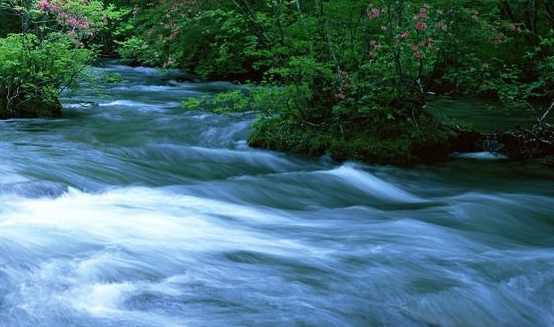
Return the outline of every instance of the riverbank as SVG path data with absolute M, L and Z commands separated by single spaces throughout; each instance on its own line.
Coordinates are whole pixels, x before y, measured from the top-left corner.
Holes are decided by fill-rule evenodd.
M 453 153 L 465 153 L 488 152 L 519 162 L 534 161 L 550 166 L 554 160 L 554 129 L 548 123 L 534 124 L 525 113 L 506 115 L 504 120 L 499 116 L 485 118 L 486 114 L 493 115 L 491 102 L 483 101 L 477 104 L 484 107 L 471 112 L 472 108 L 477 106 L 471 102 L 463 108 L 464 113 L 458 112 L 452 117 L 436 109 L 424 111 L 416 117 L 408 114 L 392 116 L 385 111 L 375 111 L 366 115 L 317 125 L 276 116 L 262 119 L 254 124 L 254 129 L 247 142 L 251 147 L 316 156 L 327 154 L 338 162 L 357 161 L 373 164 L 408 166 L 424 163 L 431 164 L 448 160 Z M 475 125 L 482 130 L 477 130 L 471 127 Z M 516 126 L 511 123 L 528 124 Z
M 455 134 L 431 115 L 426 114 L 418 117 L 417 121 L 408 121 L 405 117 L 389 118 L 379 115 L 361 117 L 320 125 L 315 125 L 304 122 L 294 122 L 276 117 L 263 119 L 255 123 L 253 131 L 248 140 L 248 144 L 253 147 L 280 151 L 318 156 L 324 154 L 329 154 L 334 160 L 342 162 L 351 160 L 377 164 L 389 164 L 403 166 L 424 163 L 430 163 L 444 160 L 452 150 L 451 143 Z

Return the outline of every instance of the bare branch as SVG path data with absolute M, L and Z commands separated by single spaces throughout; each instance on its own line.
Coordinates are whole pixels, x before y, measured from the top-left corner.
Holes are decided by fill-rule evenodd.
M 550 113 L 554 107 L 554 100 L 549 107 L 545 112 L 541 118 L 539 120 L 539 124 L 542 124 L 545 119 Z

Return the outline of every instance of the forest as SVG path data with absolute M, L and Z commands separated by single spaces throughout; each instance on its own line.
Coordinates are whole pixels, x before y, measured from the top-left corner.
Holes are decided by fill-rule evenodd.
M 336 160 L 357 160 L 375 163 L 405 165 L 444 160 L 452 151 L 472 151 L 487 150 L 482 141 L 490 135 L 441 122 L 425 109 L 430 100 L 439 97 L 461 99 L 472 97 L 499 100 L 503 111 L 525 108 L 537 123 L 532 126 L 522 126 L 493 135 L 501 150 L 516 160 L 539 159 L 549 163 L 554 153 L 554 133 L 550 121 L 554 103 L 554 3 L 543 0 L 534 1 L 464 0 L 460 1 L 346 0 L 112 0 L 1 0 L 0 10 L 0 118 L 60 116 L 63 112 L 59 97 L 65 89 L 79 86 L 87 77 L 87 67 L 100 58 L 118 58 L 127 64 L 188 71 L 199 79 L 231 81 L 245 87 L 211 97 L 183 99 L 182 108 L 189 110 L 214 110 L 222 113 L 255 112 L 259 115 L 248 141 L 250 146 L 311 155 L 329 154 Z

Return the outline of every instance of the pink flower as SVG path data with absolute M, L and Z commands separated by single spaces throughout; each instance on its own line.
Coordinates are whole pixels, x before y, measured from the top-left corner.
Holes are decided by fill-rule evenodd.
M 423 54 L 419 51 L 415 51 L 414 54 L 414 55 L 417 59 L 421 59 L 423 58 Z
M 374 47 L 377 45 L 377 41 L 375 40 L 370 40 L 370 44 L 373 48 Z
M 39 10 L 41 10 L 47 13 L 52 12 L 58 12 L 62 9 L 60 7 L 55 5 L 51 3 L 47 0 L 41 0 L 37 5 Z
M 67 19 L 66 23 L 72 27 L 75 28 L 79 26 L 79 23 L 75 17 L 71 17 Z
M 379 17 L 383 11 L 383 10 L 378 8 L 374 8 L 369 11 L 368 11 L 367 15 L 369 19 L 373 19 Z
M 44 10 L 48 8 L 49 4 L 47 0 L 42 0 L 38 3 L 38 7 L 40 10 Z
M 404 31 L 400 36 L 405 39 L 409 36 L 409 32 L 408 31 Z
M 417 21 L 415 25 L 416 30 L 417 30 L 421 31 L 426 29 L 427 28 L 427 24 L 426 23 L 421 21 Z

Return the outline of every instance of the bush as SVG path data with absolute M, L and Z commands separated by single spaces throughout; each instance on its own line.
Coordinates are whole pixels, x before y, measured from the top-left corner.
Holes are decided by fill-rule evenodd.
M 42 0 L 38 2 L 26 2 L 27 7 L 15 6 L 11 7 L 9 3 L 0 7 L 3 12 L 9 12 L 21 21 L 21 32 L 9 34 L 0 40 L 0 118 L 56 116 L 61 114 L 59 95 L 64 89 L 77 85 L 87 64 L 93 59 L 96 52 L 91 44 L 96 33 L 106 30 L 109 20 L 117 20 L 119 16 L 112 6 L 105 9 L 102 1 L 78 0 Z
M 92 55 L 91 50 L 81 48 L 75 49 L 74 45 L 68 37 L 61 33 L 50 33 L 48 37 L 41 40 L 34 34 L 21 33 L 19 34 L 12 34 L 0 40 L 0 87 L 0 118 L 23 117 L 59 116 L 61 112 L 61 105 L 58 99 L 60 89 L 70 86 L 76 82 L 79 75 Z

